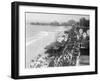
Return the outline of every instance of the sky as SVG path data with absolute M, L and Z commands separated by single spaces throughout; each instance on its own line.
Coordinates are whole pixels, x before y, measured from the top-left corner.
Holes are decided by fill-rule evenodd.
M 32 12 L 34 13 L 26 13 L 26 20 L 27 24 L 29 22 L 52 22 L 56 21 L 61 23 L 62 22 L 66 22 L 70 20 L 80 21 L 78 20 L 83 17 L 87 19 L 89 19 L 89 16 L 87 15 L 81 15 L 75 14 L 77 15 L 69 14 L 57 14 L 43 13 L 36 13 Z

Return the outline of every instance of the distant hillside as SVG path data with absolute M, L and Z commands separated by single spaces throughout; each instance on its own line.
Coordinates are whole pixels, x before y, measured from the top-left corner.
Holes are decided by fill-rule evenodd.
M 60 23 L 56 21 L 48 23 L 42 22 L 32 22 L 29 24 L 34 25 L 45 25 L 58 26 L 70 26 L 74 24 L 75 24 L 77 23 L 73 20 L 69 20 L 68 22 L 64 22 Z

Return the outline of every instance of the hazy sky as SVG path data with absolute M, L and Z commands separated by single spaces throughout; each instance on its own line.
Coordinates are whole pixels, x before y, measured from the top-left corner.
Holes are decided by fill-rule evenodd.
M 87 15 L 73 15 L 69 14 L 71 15 L 67 14 L 54 14 L 40 13 L 26 13 L 26 22 L 51 22 L 55 21 L 60 22 L 67 22 L 68 20 L 72 20 L 79 21 L 80 18 L 85 17 L 87 19 L 89 19 L 89 16 Z

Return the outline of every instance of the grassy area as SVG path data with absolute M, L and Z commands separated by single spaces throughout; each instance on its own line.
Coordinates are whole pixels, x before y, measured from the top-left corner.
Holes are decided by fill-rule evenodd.
M 81 55 L 80 58 L 80 63 L 79 61 L 80 65 L 89 65 L 89 56 L 87 55 Z

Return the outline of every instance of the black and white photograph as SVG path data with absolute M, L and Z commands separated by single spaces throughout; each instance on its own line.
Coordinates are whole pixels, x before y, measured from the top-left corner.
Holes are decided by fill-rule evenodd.
M 79 14 L 59 14 L 41 13 L 27 12 L 25 13 L 26 21 L 26 58 L 26 68 L 42 68 L 57 67 L 61 67 L 78 66 L 85 66 L 90 64 L 89 55 L 89 43 L 90 35 L 89 30 L 90 32 L 90 27 L 89 23 L 90 21 L 90 17 L 89 15 Z
M 12 5 L 12 54 L 11 59 L 12 57 L 11 63 L 12 67 L 11 72 L 11 77 L 15 79 L 34 78 L 50 77 L 63 76 L 81 75 L 92 74 L 97 74 L 97 7 L 91 6 L 71 5 L 54 4 L 42 3 L 21 2 L 13 2 Z

